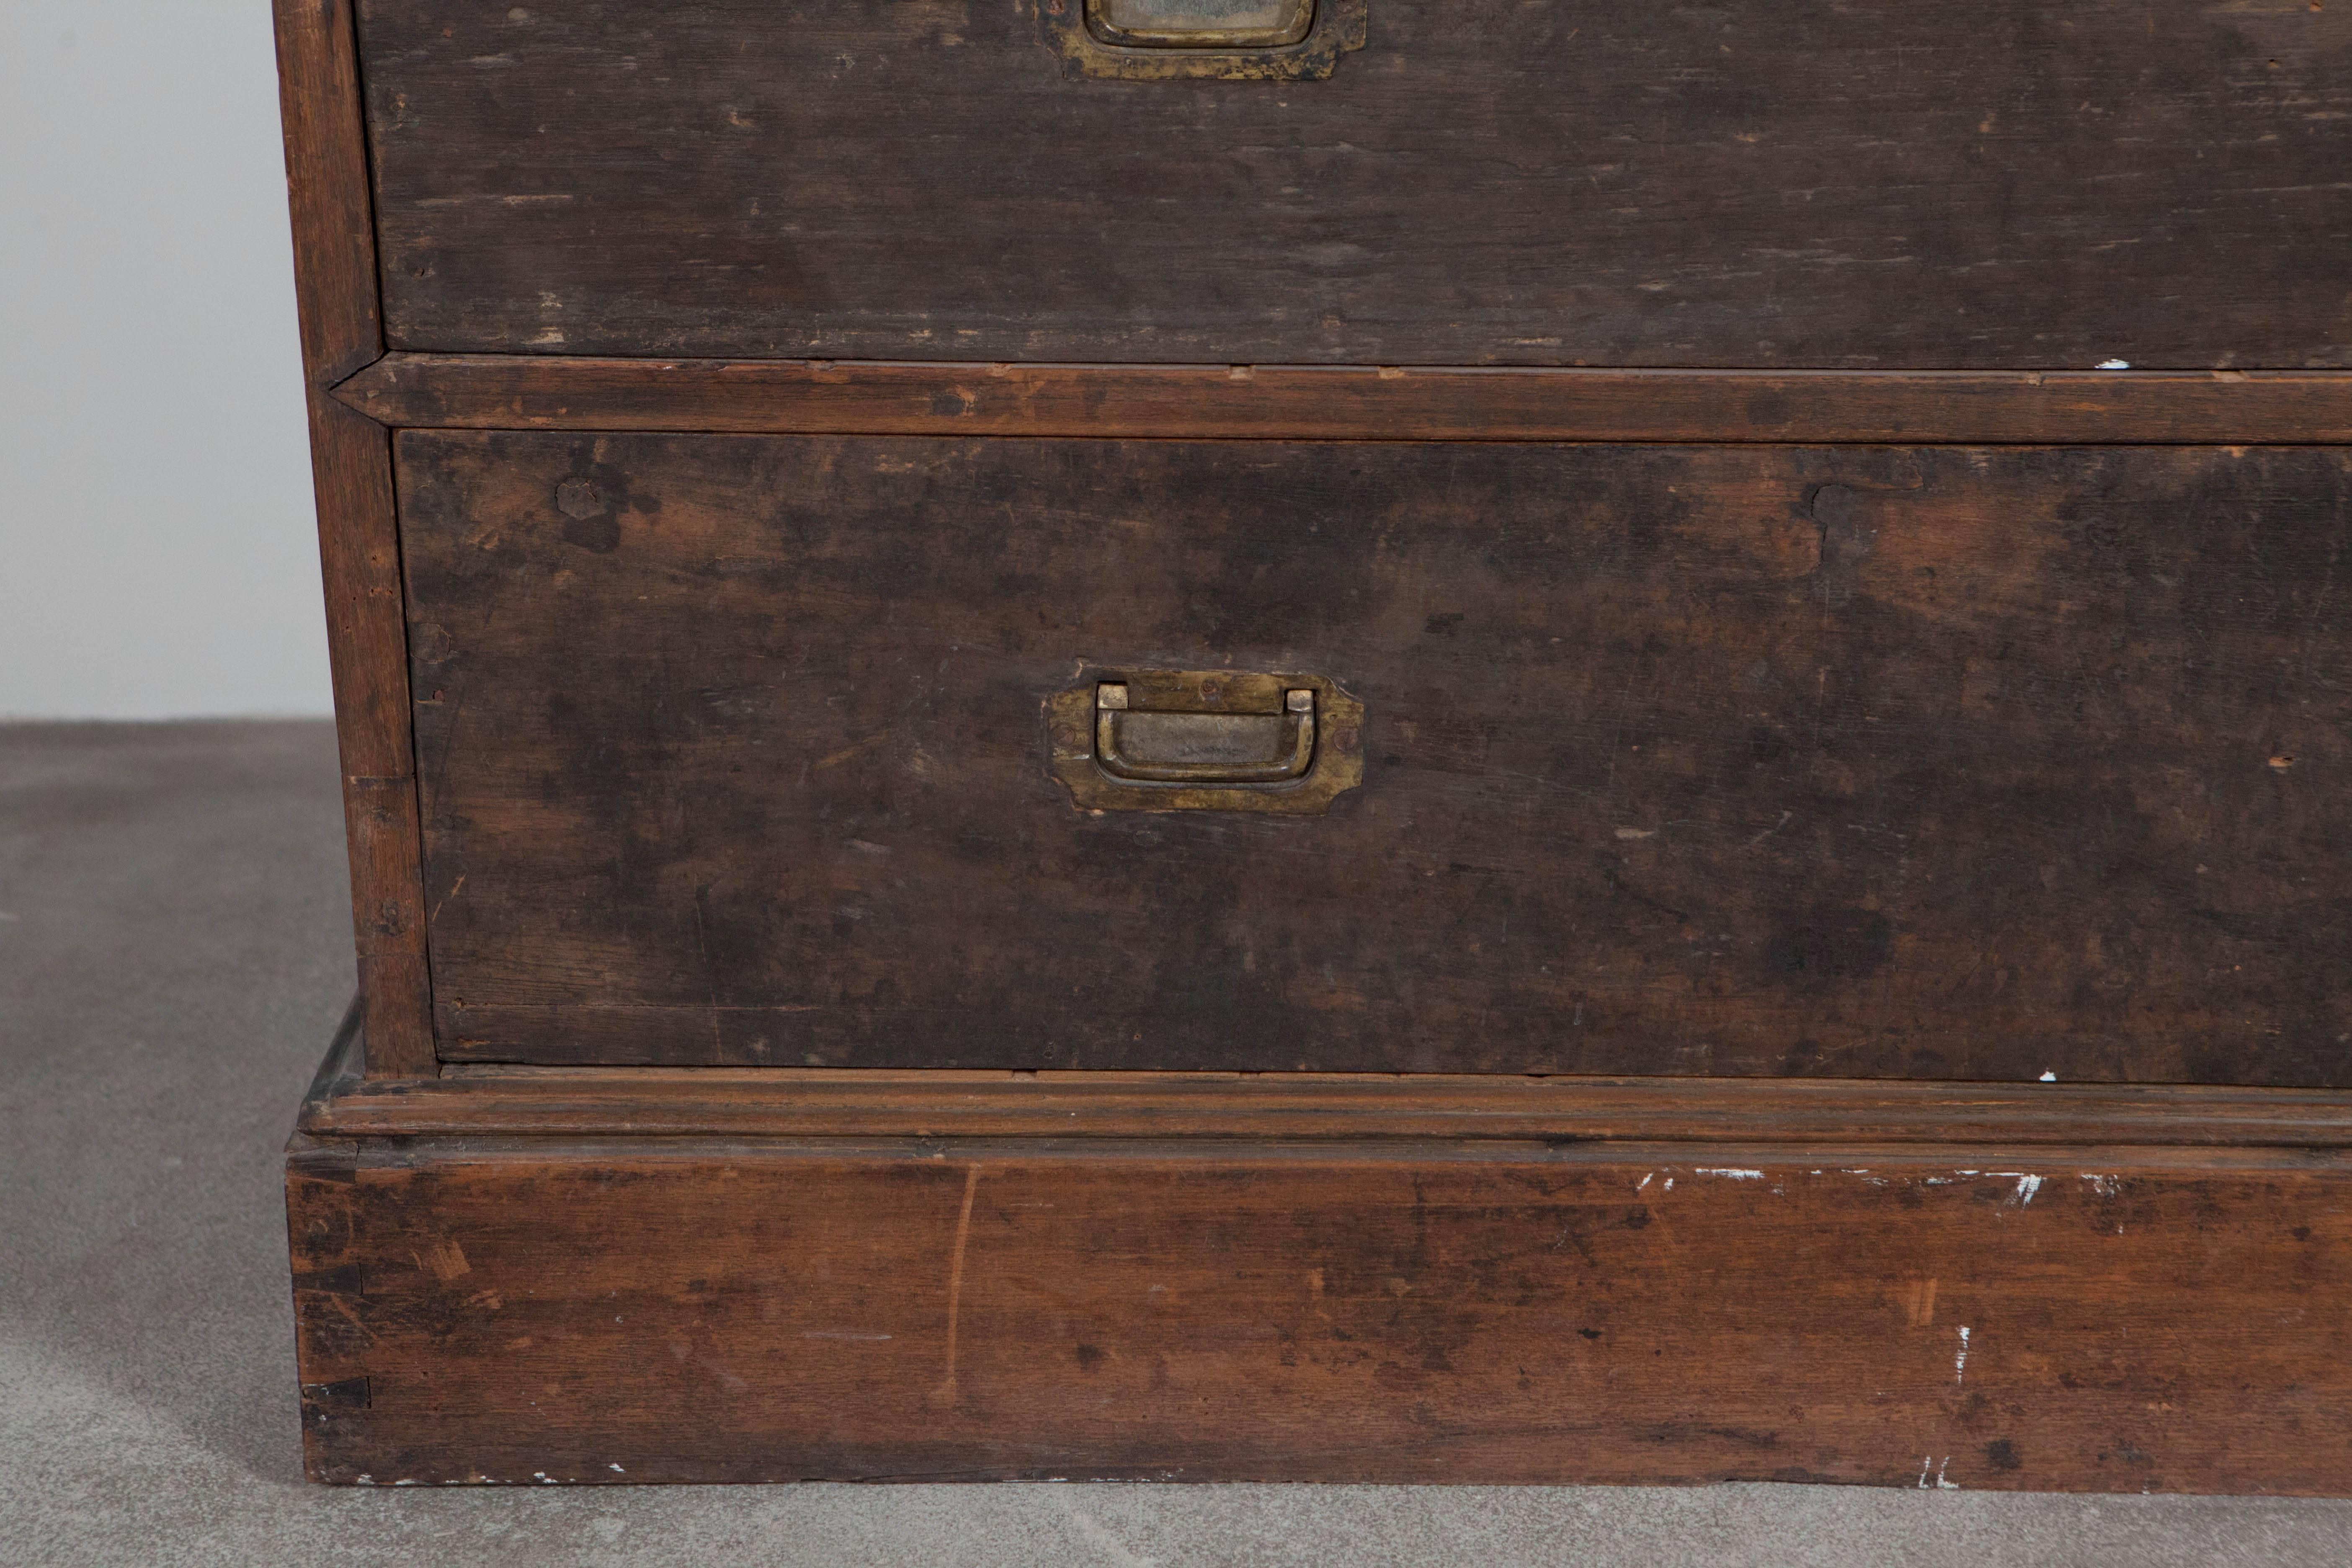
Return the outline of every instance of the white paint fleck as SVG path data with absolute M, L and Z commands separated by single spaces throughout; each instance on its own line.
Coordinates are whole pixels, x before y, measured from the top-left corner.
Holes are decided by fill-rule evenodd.
M 2017 1179 L 2018 1184 L 2014 1200 L 2020 1206 L 2029 1205 L 2043 1183 L 2043 1178 L 2037 1174 L 2018 1174 Z
M 612 1463 L 607 1467 L 615 1473 L 625 1473 L 623 1467 L 617 1463 Z
M 2131 369 L 2129 363 L 2118 358 L 2102 361 L 2096 368 L 2106 371 L 2116 371 Z
M 1621 841 L 1631 841 L 1647 839 L 1656 837 L 1656 830 L 1647 830 L 1626 827 L 1621 827 L 1614 830 L 1614 837 Z
M 2081 1179 L 2091 1184 L 2097 1194 L 2102 1196 L 2116 1196 L 2120 1189 L 2119 1178 L 2114 1174 L 2081 1173 Z
M 1956 1373 L 1956 1384 L 1964 1382 L 1965 1363 L 1969 1353 L 1971 1331 L 1969 1326 L 1961 1326 L 1958 1329 L 1959 1346 L 1955 1363 Z
M 1918 1489 L 1928 1489 L 1931 1486 L 1937 1489 L 1960 1489 L 1958 1484 L 1944 1479 L 1949 1461 L 1948 1455 L 1938 1464 L 1932 1455 L 1923 1457 L 1923 1466 L 1917 1483 Z
M 2048 1083 L 2057 1082 L 2057 1078 L 2054 1071 L 2045 1070 L 2040 1077 L 2038 1081 Z
M 1675 1179 L 1669 1176 L 1664 1184 L 1662 1191 L 1671 1191 L 1675 1184 Z
M 1761 1180 L 1764 1173 L 1757 1169 L 1729 1168 L 1700 1168 L 1696 1173 L 1719 1176 L 1737 1181 Z
M 1645 1189 L 1654 1178 L 1655 1173 L 1646 1173 L 1637 1185 L 1636 1192 Z

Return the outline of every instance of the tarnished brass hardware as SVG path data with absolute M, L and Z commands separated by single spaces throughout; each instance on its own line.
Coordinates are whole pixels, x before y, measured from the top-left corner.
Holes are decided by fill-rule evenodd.
M 1276 47 L 1297 44 L 1307 37 L 1314 18 L 1315 0 L 1085 0 L 1087 25 L 1097 38 L 1108 44 L 1144 47 L 1216 47 L 1237 49 Z
M 1144 783 L 1269 784 L 1303 777 L 1312 765 L 1315 745 L 1315 693 L 1310 688 L 1286 691 L 1284 710 L 1273 714 L 1129 711 L 1126 684 L 1104 683 L 1097 687 L 1096 761 L 1103 771 L 1121 779 Z
M 1038 0 L 1037 11 L 1045 40 L 1064 57 L 1066 76 L 1136 79 L 1201 79 L 1283 80 L 1318 79 L 1330 76 L 1340 54 L 1366 46 L 1368 0 Z
M 1087 685 L 1056 694 L 1046 702 L 1053 771 L 1084 808 L 1160 811 L 1198 810 L 1319 813 L 1339 794 L 1361 782 L 1362 706 L 1326 678 L 1232 671 L 1186 672 L 1130 669 L 1104 672 Z

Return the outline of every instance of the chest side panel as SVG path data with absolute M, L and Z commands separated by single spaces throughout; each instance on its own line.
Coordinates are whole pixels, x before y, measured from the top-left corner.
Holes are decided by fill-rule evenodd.
M 2337 980 L 2352 931 L 2344 779 L 2352 668 L 2346 456 L 2315 448 L 1951 449 L 1387 445 L 410 434 L 399 440 L 436 995 L 445 1058 L 606 1062 L 1837 1075 L 2343 1084 L 2352 1024 Z M 1082 811 L 1047 772 L 1044 703 L 1105 666 L 1318 672 L 1363 700 L 1365 781 L 1316 817 Z
M 1632 0 L 1371 0 L 1369 43 L 1322 82 L 1066 79 L 1029 4 L 610 0 L 530 8 L 365 0 L 362 28 L 389 338 L 394 348 L 650 355 L 1743 366 L 2312 367 L 2352 365 L 2352 303 L 2340 258 L 2352 245 L 2352 7 L 2141 0 L 1785 3 L 1752 9 L 1663 6 Z

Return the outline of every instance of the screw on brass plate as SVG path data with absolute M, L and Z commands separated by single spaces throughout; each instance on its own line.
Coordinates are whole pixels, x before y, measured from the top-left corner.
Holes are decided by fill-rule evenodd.
M 1128 708 L 1129 689 L 1125 684 L 1114 683 L 1100 683 L 1097 689 L 1097 707 L 1101 710 L 1124 710 Z

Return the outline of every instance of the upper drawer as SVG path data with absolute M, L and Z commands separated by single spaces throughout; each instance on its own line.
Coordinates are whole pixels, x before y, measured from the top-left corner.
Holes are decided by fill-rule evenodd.
M 1067 0 L 585 0 L 547 6 L 365 0 L 362 30 L 390 341 L 407 349 L 650 355 L 1842 367 L 2352 366 L 2352 6 L 2285 0 L 1781 1 L 1767 7 L 1668 6 L 1643 0 L 1369 0 L 1369 41 L 1322 80 L 1112 80 L 1069 74 L 1047 36 Z

